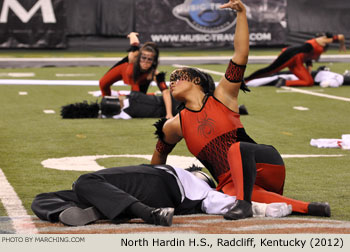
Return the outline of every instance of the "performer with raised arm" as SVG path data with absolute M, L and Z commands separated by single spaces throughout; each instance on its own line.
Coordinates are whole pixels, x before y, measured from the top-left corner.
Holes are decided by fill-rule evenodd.
M 220 8 L 229 8 L 237 12 L 237 20 L 234 43 L 235 50 L 227 68 L 225 75 L 220 81 L 216 89 L 211 76 L 194 68 L 184 68 L 175 70 L 170 77 L 170 90 L 175 99 L 182 102 L 184 107 L 174 118 L 167 120 L 161 120 L 156 123 L 158 140 L 152 159 L 151 164 L 165 164 L 168 155 L 179 141 L 184 138 L 189 151 L 201 161 L 204 166 L 208 169 L 218 184 L 216 189 L 230 195 L 235 195 L 237 199 L 236 204 L 224 215 L 225 219 L 234 220 L 252 217 L 252 209 L 251 200 L 264 203 L 277 202 L 285 202 L 292 205 L 293 211 L 312 215 L 325 216 L 330 216 L 330 209 L 328 204 L 303 202 L 287 198 L 282 196 L 285 178 L 285 168 L 284 163 L 280 155 L 274 147 L 255 143 L 246 133 L 240 119 L 238 111 L 238 97 L 239 89 L 245 89 L 243 77 L 248 59 L 249 47 L 249 33 L 245 7 L 240 0 L 231 0 Z

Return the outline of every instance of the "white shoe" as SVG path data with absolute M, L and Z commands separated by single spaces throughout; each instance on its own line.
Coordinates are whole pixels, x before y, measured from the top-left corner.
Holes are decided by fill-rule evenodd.
M 117 115 L 116 115 L 111 118 L 116 119 L 123 119 L 125 120 L 132 119 L 132 117 L 123 111 Z

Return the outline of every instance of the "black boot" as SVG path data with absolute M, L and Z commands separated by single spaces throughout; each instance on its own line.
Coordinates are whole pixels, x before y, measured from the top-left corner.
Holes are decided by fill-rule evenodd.
M 252 205 L 250 202 L 243 200 L 237 200 L 232 209 L 227 212 L 224 216 L 225 219 L 230 220 L 236 220 L 241 219 L 248 218 L 253 216 Z
M 174 213 L 174 208 L 157 208 L 151 212 L 152 220 L 153 220 L 152 224 L 164 226 L 171 226 Z
M 91 207 L 84 209 L 77 207 L 69 207 L 60 213 L 59 217 L 59 221 L 66 225 L 73 226 L 82 226 L 96 221 L 100 219 L 101 219 L 101 215 L 95 207 Z
M 326 201 L 326 203 L 316 202 L 310 202 L 308 206 L 308 215 L 314 216 L 329 217 L 331 216 L 331 210 L 329 205 Z

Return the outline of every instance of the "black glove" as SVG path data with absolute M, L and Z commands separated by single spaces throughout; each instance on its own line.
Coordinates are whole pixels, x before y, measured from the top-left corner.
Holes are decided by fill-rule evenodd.
M 156 79 L 157 83 L 165 82 L 165 80 L 166 72 L 161 72 L 156 75 Z

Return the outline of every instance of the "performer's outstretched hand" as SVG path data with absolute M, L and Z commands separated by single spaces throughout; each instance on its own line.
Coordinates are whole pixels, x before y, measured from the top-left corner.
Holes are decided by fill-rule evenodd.
M 238 12 L 242 12 L 246 10 L 244 4 L 239 0 L 229 0 L 229 2 L 220 6 L 221 9 L 228 8 L 235 10 Z
M 140 42 L 138 38 L 139 33 L 135 32 L 130 32 L 127 36 L 128 39 L 129 37 L 130 45 L 135 45 L 139 46 Z M 133 59 L 133 56 L 128 55 L 130 56 L 129 59 L 130 61 L 132 57 Z
M 127 38 L 132 38 L 130 37 L 136 36 L 136 37 L 140 34 L 136 32 L 130 32 L 127 36 Z

